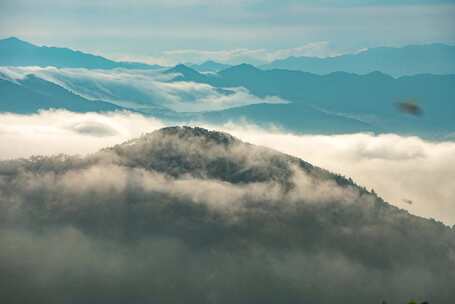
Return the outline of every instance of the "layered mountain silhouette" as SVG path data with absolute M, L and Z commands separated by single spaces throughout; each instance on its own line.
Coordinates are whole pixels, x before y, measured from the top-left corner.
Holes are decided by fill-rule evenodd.
M 455 75 L 422 74 L 409 76 L 393 77 L 378 71 L 369 73 L 372 61 L 378 65 L 389 64 L 399 70 L 380 69 L 395 75 L 412 73 L 408 68 L 435 73 L 450 72 L 454 47 L 438 44 L 399 48 L 377 48 L 356 54 L 324 59 L 313 59 L 317 62 L 339 61 L 345 64 L 333 69 L 308 71 L 323 73 L 341 69 L 358 73 L 368 73 L 363 75 L 345 72 L 335 72 L 324 75 L 281 69 L 263 70 L 247 64 L 230 66 L 210 61 L 194 66 L 203 73 L 182 64 L 163 72 L 169 75 L 175 74 L 173 81 L 197 82 L 215 86 L 220 94 L 230 95 L 233 87 L 245 87 L 248 92 L 261 98 L 278 97 L 290 103 L 284 104 L 256 104 L 219 111 L 190 114 L 175 113 L 161 105 L 159 98 L 153 97 L 145 91 L 123 84 L 117 87 L 111 82 L 108 89 L 99 87 L 95 81 L 80 79 L 77 84 L 87 92 L 98 89 L 95 99 L 105 99 L 110 101 L 135 99 L 146 114 L 159 112 L 168 118 L 181 122 L 188 119 L 215 122 L 246 120 L 263 125 L 273 124 L 295 132 L 343 133 L 348 132 L 390 132 L 436 138 L 446 137 L 455 131 L 453 120 L 455 116 Z M 64 89 L 58 84 L 31 75 L 24 80 L 11 81 L 2 76 L 1 83 L 0 112 L 35 113 L 38 109 L 63 108 L 74 111 L 103 111 L 121 108 L 105 103 L 87 102 L 85 98 Z M 63 48 L 39 47 L 16 38 L 0 39 L 0 65 L 28 65 L 106 69 L 121 68 L 148 69 L 156 66 L 111 61 L 105 58 Z M 419 116 L 407 111 L 402 111 L 400 105 L 412 105 L 419 110 Z M 128 103 L 119 103 L 120 106 L 131 107 Z M 435 62 L 427 58 L 433 53 Z M 298 64 L 293 64 L 289 68 L 298 68 Z M 356 66 L 366 68 L 356 71 Z M 438 69 L 443 65 L 447 70 Z
M 325 58 L 311 57 L 291 57 L 277 60 L 259 67 L 266 69 L 276 69 L 299 70 L 319 74 L 327 74 L 340 71 L 359 74 L 366 74 L 377 71 L 394 76 L 400 76 L 429 73 L 434 74 L 455 74 L 455 46 L 442 44 L 428 44 L 426 45 L 411 45 L 403 47 L 381 47 L 373 48 L 357 53 Z M 122 62 L 110 60 L 106 58 L 65 48 L 56 47 L 38 46 L 14 37 L 0 40 L 0 66 L 48 66 L 78 68 L 103 69 L 123 68 L 132 69 L 154 69 L 161 68 L 160 66 L 136 62 Z M 191 64 L 192 68 L 200 72 L 217 72 L 231 67 L 231 65 L 208 60 L 200 64 Z
M 130 108 L 127 102 L 120 102 L 115 100 L 136 100 L 141 106 L 134 109 L 143 113 L 157 115 L 162 118 L 183 122 L 191 120 L 207 122 L 248 121 L 262 125 L 278 125 L 285 129 L 296 132 L 314 133 L 387 132 L 418 135 L 433 138 L 442 138 L 455 131 L 453 120 L 455 116 L 455 75 L 437 75 L 425 74 L 395 78 L 378 72 L 362 75 L 341 72 L 324 75 L 318 75 L 299 71 L 277 70 L 265 71 L 244 63 L 216 73 L 201 73 L 185 65 L 178 65 L 164 72 L 174 81 L 194 82 L 212 85 L 218 94 L 228 96 L 234 92 L 232 88 L 241 87 L 246 88 L 250 94 L 258 96 L 266 101 L 272 97 L 278 97 L 289 103 L 271 104 L 256 104 L 231 108 L 226 110 L 195 113 L 178 113 L 166 108 L 166 104 L 156 97 L 160 92 L 148 93 L 125 82 L 117 85 L 113 82 L 109 82 L 107 87 L 103 87 L 93 78 L 78 78 L 62 87 L 57 81 L 51 82 L 33 74 L 15 80 L 6 74 L 0 77 L 1 89 L 0 112 L 31 113 L 41 109 L 60 108 L 78 112 L 95 111 L 110 111 L 118 109 Z M 414 115 L 408 111 L 402 111 L 402 104 L 411 105 L 419 109 L 419 115 Z M 72 88 L 75 84 L 81 96 L 65 88 Z M 82 97 L 88 95 L 102 100 L 94 101 Z M 66 81 L 65 75 L 56 78 L 62 82 Z
M 359 74 L 365 74 L 378 71 L 395 76 L 401 76 L 427 73 L 436 74 L 455 74 L 455 46 L 442 44 L 429 44 L 427 45 L 411 45 L 399 48 L 385 47 L 372 48 L 356 54 L 349 54 L 333 57 L 326 58 L 308 57 L 291 57 L 274 61 L 260 67 L 266 69 L 278 69 L 299 70 L 319 74 L 326 74 L 341 71 Z
M 76 112 L 103 112 L 121 110 L 127 109 L 108 102 L 97 100 L 89 100 L 73 93 L 56 84 L 37 77 L 33 75 L 29 75 L 22 79 L 18 80 L 9 80 L 0 76 L 0 112 L 6 112 L 24 114 L 35 113 L 40 110 L 55 109 L 63 109 Z
M 312 109 L 324 114 L 357 121 L 357 131 L 394 132 L 406 134 L 418 134 L 424 136 L 443 136 L 455 130 L 453 119 L 455 112 L 455 75 L 437 75 L 425 74 L 395 78 L 379 72 L 362 75 L 343 72 L 320 75 L 298 71 L 280 70 L 262 70 L 246 63 L 219 72 L 215 75 L 202 74 L 181 64 L 171 70 L 177 74 L 173 81 L 190 81 L 206 83 L 216 87 L 226 88 L 231 87 L 245 87 L 253 94 L 260 97 L 277 96 L 292 103 L 281 105 L 255 105 L 213 113 L 207 113 L 206 118 L 213 119 L 237 120 L 239 116 L 258 123 L 276 123 L 292 130 L 303 131 L 308 127 L 304 122 L 312 119 L 305 114 Z M 418 116 L 408 115 L 398 110 L 399 103 L 409 101 L 415 103 L 422 109 L 422 115 Z M 329 129 L 336 130 L 337 122 L 320 121 Z M 299 125 L 299 113 L 302 117 Z M 321 124 L 314 126 L 320 128 Z
M 260 104 L 237 107 L 223 111 L 192 113 L 181 113 L 166 108 L 166 103 L 158 98 L 160 92 L 148 95 L 144 91 L 126 83 L 116 84 L 110 81 L 107 86 L 93 78 L 68 78 L 64 75 L 51 78 L 52 82 L 44 76 L 29 74 L 23 78 L 14 79 L 7 73 L 2 76 L 0 71 L 0 112 L 31 113 L 52 108 L 59 109 L 65 109 L 76 112 L 99 111 L 109 111 L 133 109 L 133 103 L 122 102 L 118 100 L 136 100 L 134 111 L 172 121 L 182 122 L 189 121 L 220 122 L 247 117 L 255 122 L 265 124 L 276 123 L 292 130 L 304 130 L 311 133 L 339 133 L 363 131 L 378 131 L 372 125 L 357 119 L 322 111 L 311 106 L 295 104 Z M 179 65 L 165 72 L 171 75 L 184 75 L 191 77 L 191 81 L 202 82 L 207 81 L 205 76 L 184 65 Z M 216 91 L 221 96 L 229 96 L 234 91 L 217 86 Z M 96 100 L 84 98 L 83 96 L 95 96 Z
M 5 161 L 0 162 L 0 270 L 0 297 L 8 303 L 38 302 L 43 303 L 89 302 L 96 298 L 96 303 L 147 302 L 172 303 L 369 303 L 373 302 L 406 303 L 411 298 L 432 303 L 452 303 L 455 299 L 453 284 L 455 272 L 455 232 L 441 223 L 414 216 L 387 203 L 350 180 L 323 170 L 304 161 L 272 150 L 245 143 L 227 134 L 198 128 L 169 127 L 85 157 L 57 156 Z
M 0 40 L 0 66 L 37 66 L 44 67 L 49 66 L 69 68 L 107 69 L 119 68 L 136 69 L 154 69 L 161 67 L 157 65 L 150 65 L 142 63 L 130 62 L 119 62 L 110 60 L 103 57 L 81 52 L 66 48 L 39 46 L 29 43 L 14 37 Z

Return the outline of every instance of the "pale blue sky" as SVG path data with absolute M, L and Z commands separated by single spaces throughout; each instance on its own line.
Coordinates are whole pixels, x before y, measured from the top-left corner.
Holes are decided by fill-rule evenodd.
M 325 56 L 377 46 L 396 46 L 436 42 L 455 43 L 455 0 L 325 0 L 321 1 L 301 0 L 273 0 L 161 0 L 151 1 L 137 0 L 129 1 L 113 0 L 109 1 L 89 0 L 84 1 L 66 0 L 55 1 L 51 0 L 1 0 L 0 5 L 0 37 L 16 36 L 40 45 L 64 46 L 104 55 L 114 58 L 163 63 L 177 61 L 199 61 L 209 58 L 225 61 L 257 60 L 262 61 L 292 55 L 306 55 Z

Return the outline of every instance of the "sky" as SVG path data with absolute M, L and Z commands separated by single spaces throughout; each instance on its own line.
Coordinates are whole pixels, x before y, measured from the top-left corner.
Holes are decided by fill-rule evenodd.
M 248 62 L 259 63 L 293 55 L 298 56 L 304 55 L 324 57 L 347 53 L 378 46 L 397 46 L 438 42 L 455 44 L 455 0 L 346 0 L 301 1 L 293 0 L 276 1 L 268 0 L 159 0 L 153 1 L 135 0 L 131 1 L 69 0 L 56 1 L 52 0 L 35 1 L 29 0 L 1 0 L 0 5 L 0 38 L 15 36 L 39 45 L 63 46 L 103 55 L 115 59 L 165 64 L 180 62 L 201 62 L 207 59 L 212 59 L 230 63 Z

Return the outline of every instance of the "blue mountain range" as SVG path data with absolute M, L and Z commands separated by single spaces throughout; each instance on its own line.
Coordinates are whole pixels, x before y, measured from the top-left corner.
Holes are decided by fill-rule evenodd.
M 38 46 L 11 36 L 11 38 L 0 40 L 0 66 L 38 66 L 42 67 L 51 66 L 62 68 L 77 68 L 100 69 L 127 68 L 125 69 L 153 69 L 160 68 L 160 66 L 133 62 L 123 62 L 113 61 L 103 57 L 81 52 L 66 48 Z
M 406 134 L 418 134 L 424 136 L 443 136 L 455 131 L 455 75 L 441 75 L 423 74 L 396 78 L 379 72 L 375 72 L 364 75 L 342 72 L 320 75 L 300 71 L 278 70 L 262 70 L 247 64 L 243 64 L 221 71 L 215 75 L 198 73 L 186 66 L 179 65 L 169 71 L 176 74 L 174 81 L 190 81 L 204 83 L 221 88 L 244 87 L 258 97 L 276 96 L 291 102 L 287 104 L 273 105 L 260 104 L 204 114 L 208 120 L 233 120 L 244 118 L 257 123 L 274 123 L 295 131 L 329 130 L 333 132 L 346 131 L 338 127 L 340 118 L 354 120 L 358 123 L 355 131 L 396 132 Z M 422 115 L 418 116 L 399 111 L 399 104 L 414 103 L 422 109 Z M 325 120 L 309 113 L 310 109 L 339 119 L 337 120 Z M 312 121 L 312 129 L 308 124 Z
M 232 67 L 232 65 L 222 63 L 211 60 L 208 60 L 204 62 L 199 64 L 193 64 L 189 65 L 191 68 L 196 70 L 199 72 L 218 72 L 228 68 Z
M 326 74 L 339 71 L 361 74 L 365 74 L 378 71 L 394 76 L 399 76 L 419 74 L 423 73 L 442 74 L 455 74 L 455 46 L 443 44 L 429 44 L 425 45 L 411 45 L 399 48 L 385 47 L 372 48 L 356 54 L 349 54 L 333 57 L 324 58 L 308 57 L 291 57 L 274 61 L 260 67 L 264 69 L 280 69 L 297 70 L 320 74 Z
M 63 109 L 75 112 L 101 112 L 122 110 L 126 109 L 121 107 L 107 102 L 94 100 L 88 100 L 65 89 L 51 82 L 44 80 L 33 75 L 29 75 L 21 80 L 11 81 L 0 78 L 0 112 L 6 112 L 24 114 L 34 113 L 40 110 L 53 109 Z
M 153 105 L 153 109 L 145 113 L 176 121 L 200 121 L 217 122 L 246 120 L 262 125 L 276 125 L 295 132 L 318 133 L 373 132 L 389 132 L 434 137 L 445 137 L 455 133 L 455 74 L 440 75 L 423 73 L 407 76 L 394 77 L 378 71 L 362 74 L 347 72 L 334 72 L 323 75 L 295 70 L 280 69 L 264 70 L 248 64 L 229 66 L 210 61 L 197 66 L 202 72 L 181 64 L 162 72 L 172 76 L 170 82 L 183 81 L 207 84 L 214 87 L 222 94 L 230 94 L 230 88 L 243 87 L 251 94 L 264 99 L 274 96 L 289 102 L 285 104 L 255 104 L 217 111 L 194 113 L 177 113 L 159 104 L 159 100 L 147 101 L 147 94 L 139 96 L 141 103 Z M 32 113 L 41 109 L 58 108 L 79 112 L 124 110 L 124 105 L 100 100 L 89 100 L 70 91 L 57 84 L 31 74 L 22 79 L 13 81 L 7 77 L 0 77 L 0 112 Z M 157 68 L 145 65 L 111 61 L 105 58 L 62 48 L 39 47 L 14 38 L 0 40 L 0 64 L 9 66 L 22 65 L 54 65 L 60 67 L 76 67 L 110 69 L 118 67 L 125 68 Z M 447 69 L 451 66 L 450 53 L 451 47 L 440 45 L 430 45 L 422 48 L 412 46 L 400 49 L 381 48 L 342 58 L 365 58 L 379 52 L 391 54 L 396 51 L 417 54 L 414 50 L 438 49 L 444 54 L 438 60 L 446 61 Z M 114 95 L 120 92 L 123 96 L 111 96 L 121 99 L 129 92 L 137 92 L 126 87 L 117 88 L 113 87 L 108 91 Z M 87 81 L 85 88 L 96 87 L 96 83 Z M 406 63 L 408 71 L 419 68 Z M 433 69 L 438 65 L 422 62 Z M 403 61 L 416 60 L 403 55 Z

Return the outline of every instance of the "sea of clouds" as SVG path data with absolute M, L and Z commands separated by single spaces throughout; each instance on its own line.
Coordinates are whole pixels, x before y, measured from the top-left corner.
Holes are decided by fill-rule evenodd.
M 166 129 L 93 153 L 109 141 L 140 136 L 140 125 L 148 130 L 163 126 L 163 122 L 128 113 L 96 114 L 78 114 L 61 111 L 52 111 L 30 116 L 2 115 L 0 121 L 7 121 L 10 129 L 1 128 L 1 146 L 16 147 L 15 157 L 31 155 L 41 148 L 40 154 L 79 151 L 87 156 L 37 156 L 26 159 L 0 161 L 0 297 L 8 303 L 149 303 L 295 303 L 306 302 L 317 303 L 385 301 L 392 303 L 405 303 L 411 299 L 450 304 L 455 297 L 452 285 L 455 272 L 455 241 L 453 230 L 438 223 L 411 216 L 406 212 L 385 204 L 376 196 L 294 158 L 266 148 L 242 143 L 229 136 L 198 129 Z M 238 127 L 226 125 L 225 129 L 254 137 L 263 132 L 253 126 Z M 300 136 L 281 134 L 274 132 L 275 136 L 288 136 L 297 142 Z M 270 139 L 281 145 L 288 140 Z M 9 141 L 2 136 L 9 133 Z M 45 124 L 46 118 L 54 123 Z
M 151 109 L 164 108 L 179 112 L 195 112 L 221 110 L 229 108 L 261 103 L 288 103 L 282 99 L 273 96 L 262 98 L 253 95 L 246 89 L 242 87 L 235 87 L 221 90 L 207 84 L 182 81 L 171 81 L 177 74 L 167 73 L 163 70 L 131 70 L 125 69 L 103 70 L 92 70 L 81 68 L 72 69 L 49 67 L 44 68 L 38 67 L 0 67 L 0 78 L 15 81 L 23 79 L 28 75 L 33 75 L 58 85 L 74 93 L 90 100 L 101 100 L 110 102 L 121 106 L 144 111 Z
M 401 136 L 394 134 L 305 135 L 290 133 L 277 128 L 262 128 L 246 122 L 242 124 L 204 125 L 203 127 L 227 132 L 247 142 L 271 148 L 303 159 L 315 165 L 352 178 L 359 184 L 376 192 L 387 201 L 414 214 L 428 218 L 433 218 L 449 225 L 455 225 L 455 142 L 449 141 L 432 142 L 416 137 Z M 11 159 L 35 155 L 74 154 L 86 155 L 172 124 L 161 120 L 127 112 L 108 113 L 104 114 L 91 113 L 83 114 L 64 111 L 45 111 L 38 114 L 30 115 L 0 114 L 0 159 Z M 196 124 L 188 121 L 188 125 Z

